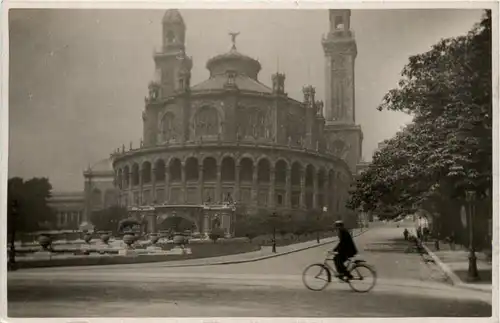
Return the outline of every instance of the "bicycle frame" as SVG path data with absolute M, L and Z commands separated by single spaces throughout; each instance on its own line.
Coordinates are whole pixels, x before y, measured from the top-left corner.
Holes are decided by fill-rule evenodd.
M 348 258 L 350 259 L 346 259 L 345 265 L 348 272 L 352 270 L 355 265 L 363 263 L 367 263 L 366 262 L 365 260 Z M 338 275 L 338 272 L 335 265 L 331 266 L 328 262 L 332 262 L 334 265 L 334 261 L 333 257 L 326 257 L 323 263 L 333 275 Z

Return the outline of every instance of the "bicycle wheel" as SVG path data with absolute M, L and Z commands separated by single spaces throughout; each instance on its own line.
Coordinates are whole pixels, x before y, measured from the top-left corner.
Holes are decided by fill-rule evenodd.
M 350 274 L 354 277 L 348 280 L 350 287 L 355 291 L 361 293 L 365 293 L 371 290 L 375 286 L 377 277 L 375 270 L 367 264 L 357 264 L 351 269 Z
M 326 265 L 318 263 L 319 264 L 313 264 L 307 267 L 304 271 L 302 277 L 303 282 L 306 287 L 311 290 L 316 291 L 320 291 L 324 289 L 331 281 L 331 275 L 330 271 Z

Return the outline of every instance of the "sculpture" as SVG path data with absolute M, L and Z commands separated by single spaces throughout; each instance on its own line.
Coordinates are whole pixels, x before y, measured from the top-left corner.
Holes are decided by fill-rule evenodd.
M 231 33 L 227 33 L 231 36 L 232 46 L 232 50 L 236 50 L 236 46 L 235 41 L 236 43 L 236 37 L 241 33 L 239 32 L 229 32 Z

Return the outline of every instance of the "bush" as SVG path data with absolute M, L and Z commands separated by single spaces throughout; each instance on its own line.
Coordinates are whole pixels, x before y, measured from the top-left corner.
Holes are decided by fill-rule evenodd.
M 223 229 L 217 228 L 215 229 L 214 229 L 210 232 L 209 237 L 215 244 L 217 240 L 225 236 L 225 233 Z

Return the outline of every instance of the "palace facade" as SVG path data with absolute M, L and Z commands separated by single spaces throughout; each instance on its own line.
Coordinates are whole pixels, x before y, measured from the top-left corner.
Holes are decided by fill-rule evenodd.
M 239 52 L 235 41 L 237 34 L 232 34 L 233 45 L 230 51 L 212 58 L 205 64 L 210 77 L 199 84 L 191 84 L 192 60 L 185 45 L 186 26 L 180 12 L 174 9 L 166 11 L 162 23 L 162 50 L 155 53 L 156 79 L 150 82 L 142 117 L 143 127 L 143 139 L 137 148 L 123 146 L 112 155 L 116 186 L 119 192 L 119 204 L 130 207 L 146 206 L 150 209 L 175 211 L 175 206 L 197 205 L 230 202 L 245 206 L 251 213 L 263 209 L 280 213 L 313 210 L 326 210 L 340 218 L 350 214 L 345 206 L 349 187 L 361 157 L 362 131 L 355 123 L 354 80 L 354 65 L 357 52 L 356 43 L 350 27 L 350 10 L 329 10 L 330 30 L 322 42 L 325 54 L 326 104 L 316 99 L 314 86 L 303 86 L 303 101 L 292 100 L 286 93 L 285 74 L 275 73 L 267 86 L 259 79 L 260 63 L 255 59 Z
M 132 214 L 152 214 L 156 220 L 176 215 L 192 220 L 201 232 L 208 232 L 214 216 L 228 232 L 233 231 L 234 205 L 244 206 L 247 213 L 257 213 L 262 210 L 279 214 L 304 213 L 320 210 L 348 222 L 355 222 L 355 217 L 345 206 L 350 185 L 362 165 L 361 161 L 363 133 L 355 121 L 355 101 L 354 70 L 357 47 L 350 25 L 351 10 L 328 10 L 330 29 L 322 41 L 325 57 L 325 102 L 317 100 L 314 87 L 310 85 L 303 86 L 303 98 L 300 102 L 287 96 L 284 73 L 273 74 L 269 86 L 258 78 L 262 65 L 255 59 L 239 52 L 236 45 L 237 33 L 232 33 L 232 48 L 227 52 L 212 58 L 205 63 L 210 77 L 199 84 L 191 84 L 192 60 L 185 45 L 186 26 L 179 10 L 166 10 L 162 23 L 162 49 L 154 54 L 155 78 L 149 84 L 142 117 L 143 127 L 143 138 L 138 148 L 121 146 L 110 157 L 91 166 L 84 172 L 85 188 L 78 209 L 84 208 L 82 222 L 89 221 L 92 212 L 113 204 L 119 204 L 128 208 Z M 53 204 L 65 196 L 54 195 Z

